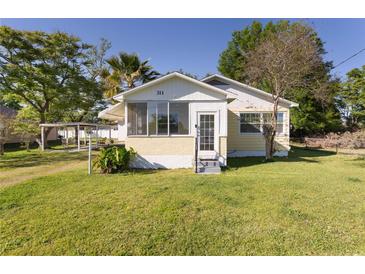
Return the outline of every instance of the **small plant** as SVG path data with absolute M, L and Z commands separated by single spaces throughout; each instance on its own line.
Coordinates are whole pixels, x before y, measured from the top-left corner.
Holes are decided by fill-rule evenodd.
M 127 171 L 129 168 L 130 161 L 135 157 L 136 153 L 131 147 L 128 151 L 125 147 L 112 146 L 108 148 L 102 149 L 97 157 L 93 162 L 93 167 L 100 168 L 102 173 L 114 173 Z
M 114 140 L 111 138 L 108 139 L 107 138 L 105 143 L 106 145 L 110 145 L 114 144 Z

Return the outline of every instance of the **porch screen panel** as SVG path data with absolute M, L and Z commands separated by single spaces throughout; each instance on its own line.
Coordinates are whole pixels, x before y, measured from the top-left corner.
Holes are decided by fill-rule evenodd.
M 148 131 L 149 135 L 167 135 L 168 133 L 168 107 L 167 102 L 149 102 L 148 105 Z
M 157 112 L 158 122 L 157 127 L 158 131 L 158 135 L 167 135 L 168 133 L 168 111 L 167 102 L 162 102 L 164 103 L 158 103 L 157 106 Z
M 155 102 L 149 102 L 148 105 L 148 131 L 149 135 L 157 135 L 157 103 Z
M 169 122 L 170 134 L 188 135 L 189 131 L 189 107 L 188 103 L 170 103 L 169 108 Z
M 128 135 L 146 135 L 147 133 L 147 103 L 128 103 L 127 107 L 128 109 L 128 127 L 127 129 Z

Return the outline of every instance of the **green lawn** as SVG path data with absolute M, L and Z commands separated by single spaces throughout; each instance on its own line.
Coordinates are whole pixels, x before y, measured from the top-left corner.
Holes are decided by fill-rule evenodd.
M 269 163 L 263 163 L 261 158 L 234 159 L 229 161 L 229 168 L 220 175 L 194 175 L 191 170 L 144 171 L 127 174 L 107 175 L 96 174 L 90 177 L 86 175 L 86 164 L 67 171 L 29 180 L 0 190 L 0 255 L 345 255 L 365 255 L 365 157 L 342 156 L 323 151 L 312 151 L 295 148 L 288 158 Z M 49 157 L 47 153 L 40 157 Z

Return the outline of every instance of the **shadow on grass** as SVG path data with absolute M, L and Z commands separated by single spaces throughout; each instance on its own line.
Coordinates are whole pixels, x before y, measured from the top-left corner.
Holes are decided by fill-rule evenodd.
M 50 164 L 60 162 L 65 162 L 75 160 L 87 160 L 88 156 L 86 153 L 80 153 L 76 152 L 70 153 L 66 152 L 64 153 L 60 152 L 54 153 L 47 152 L 33 151 L 28 152 L 24 150 L 22 151 L 18 151 L 15 153 L 5 153 L 5 155 L 0 157 L 0 168 L 11 168 L 28 167 L 32 167 L 42 165 Z
M 330 156 L 337 154 L 335 152 L 329 151 L 317 150 L 301 148 L 292 146 L 290 151 L 288 157 L 274 157 L 274 160 L 271 162 L 299 162 L 314 163 L 318 163 L 319 161 L 315 159 L 310 158 Z M 228 158 L 228 167 L 222 170 L 226 170 L 233 169 L 237 168 L 263 164 L 267 163 L 264 157 L 244 157 L 240 158 Z
M 357 166 L 363 168 L 365 168 L 365 156 L 360 156 L 362 157 L 358 157 L 354 159 L 346 160 L 349 161 L 350 161 L 352 165 Z

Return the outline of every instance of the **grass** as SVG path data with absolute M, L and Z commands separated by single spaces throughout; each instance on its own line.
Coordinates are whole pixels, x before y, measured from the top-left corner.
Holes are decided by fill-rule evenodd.
M 288 158 L 264 164 L 261 158 L 233 159 L 229 161 L 229 168 L 220 175 L 195 175 L 189 169 L 134 172 L 126 174 L 86 176 L 86 165 L 67 171 L 34 179 L 0 190 L 0 255 L 7 255 L 356 255 L 365 255 L 365 157 L 337 155 L 330 152 L 295 149 Z M 43 153 L 41 157 L 50 157 Z
M 0 171 L 8 170 L 12 170 L 16 171 L 16 168 L 25 167 L 29 167 L 45 165 L 52 165 L 59 162 L 66 162 L 74 160 L 87 160 L 87 153 L 83 152 L 77 153 L 61 152 L 55 151 L 48 153 L 41 152 L 39 149 L 33 149 L 28 152 L 25 150 L 19 150 L 7 152 L 2 156 L 0 156 Z
M 29 152 L 22 150 L 7 151 L 4 156 L 0 156 L 0 189 L 26 180 L 59 172 L 63 170 L 73 169 L 78 166 L 85 166 L 85 161 L 87 158 L 87 152 L 74 153 L 62 152 L 57 152 L 43 153 L 37 149 L 34 149 Z

